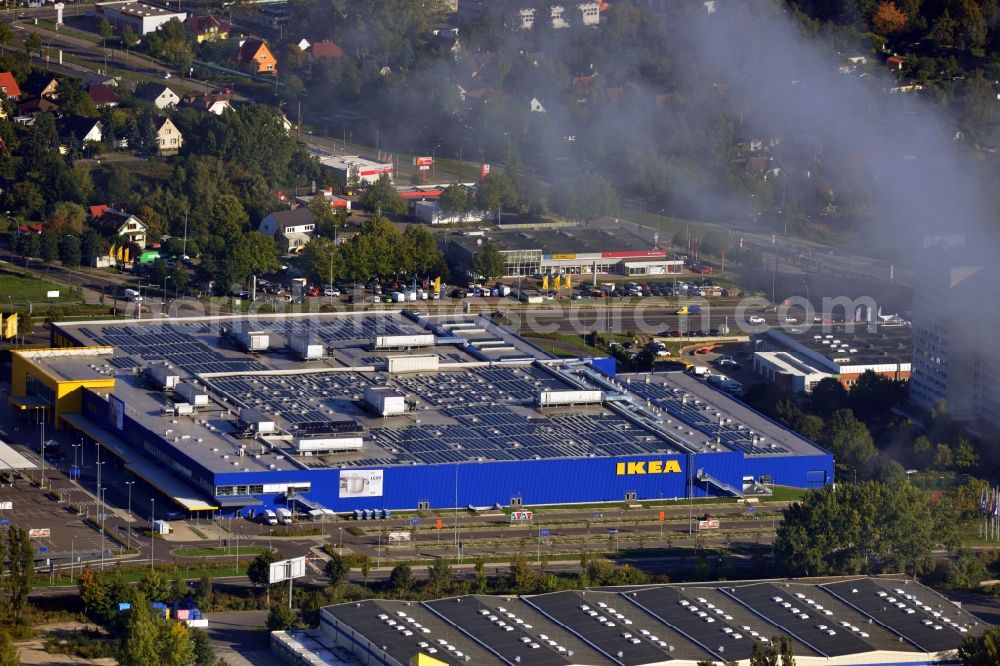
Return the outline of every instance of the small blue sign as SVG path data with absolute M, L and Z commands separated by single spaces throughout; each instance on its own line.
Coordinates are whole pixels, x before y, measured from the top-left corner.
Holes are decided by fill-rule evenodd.
M 610 534 L 616 534 L 618 533 L 618 529 L 617 529 L 611 528 L 613 529 L 609 529 L 608 532 Z
M 543 536 L 542 537 L 551 535 L 550 534 L 550 530 L 544 529 L 546 530 L 540 530 L 539 532 L 539 536 Z
M 747 507 L 747 512 L 748 514 L 752 514 L 756 513 L 757 509 L 755 506 L 751 505 Z
M 4 518 L 2 519 L 0 519 L 0 525 L 9 525 L 10 523 L 10 519 Z
M 412 526 L 416 526 L 420 524 L 421 521 L 420 518 L 413 518 L 409 521 Z
M 604 514 L 602 513 L 595 513 L 593 517 L 596 519 L 599 519 L 604 517 Z
M 38 548 L 38 552 L 40 553 L 44 553 L 47 552 L 47 547 L 43 546 L 42 546 Z

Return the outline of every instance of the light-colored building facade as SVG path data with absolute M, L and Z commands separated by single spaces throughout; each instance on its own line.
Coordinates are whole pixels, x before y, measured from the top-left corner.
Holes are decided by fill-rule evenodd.
M 112 25 L 121 30 L 128 24 L 138 35 L 146 35 L 156 31 L 159 27 L 174 19 L 184 23 L 188 16 L 186 12 L 174 11 L 162 6 L 143 3 L 136 0 L 127 0 L 123 2 L 116 2 L 98 3 L 95 7 L 97 15 L 106 18 Z
M 183 145 L 183 138 L 180 132 L 169 118 L 164 118 L 157 129 L 157 142 L 160 155 L 172 155 L 177 153 Z
M 301 206 L 295 209 L 278 211 L 270 214 L 261 220 L 258 231 L 263 234 L 274 237 L 284 253 L 298 253 L 312 239 L 315 228 L 315 218 L 307 206 Z
M 975 261 L 979 249 L 967 249 L 962 239 L 950 239 L 950 247 L 927 247 L 928 255 L 916 277 L 913 313 L 913 375 L 910 386 L 911 401 L 928 412 L 943 403 L 950 418 L 972 424 L 983 424 L 1000 429 L 1000 349 L 993 339 L 1000 325 L 1000 311 L 996 306 L 995 292 L 1000 275 L 993 255 L 986 261 Z

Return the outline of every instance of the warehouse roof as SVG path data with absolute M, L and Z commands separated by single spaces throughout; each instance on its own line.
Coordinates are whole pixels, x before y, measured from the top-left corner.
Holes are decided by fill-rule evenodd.
M 986 625 L 931 589 L 905 577 L 697 583 L 567 591 L 516 598 L 469 595 L 426 602 L 365 602 L 344 604 L 322 608 L 323 625 L 339 621 L 341 630 L 355 631 L 353 644 L 380 647 L 402 664 L 425 644 L 434 648 L 433 656 L 449 663 L 462 663 L 467 653 L 473 663 L 537 664 L 541 665 L 573 663 L 635 665 L 712 660 L 749 660 L 754 644 L 770 642 L 777 634 L 790 636 L 795 657 L 818 660 L 856 655 L 873 663 L 899 663 L 927 661 L 927 656 L 956 650 L 966 635 L 981 633 Z M 406 637 L 395 625 L 412 623 L 410 617 L 427 629 Z
M 54 325 L 58 333 L 83 345 L 105 345 L 96 370 L 74 358 L 76 372 L 116 377 L 113 394 L 123 402 L 126 415 L 164 438 L 169 445 L 214 473 L 559 459 L 738 451 L 750 456 L 824 453 L 820 448 L 691 376 L 675 373 L 623 377 L 615 384 L 583 364 L 558 361 L 485 316 L 465 315 L 420 316 L 406 311 L 384 311 L 376 313 L 348 313 L 72 323 Z M 174 371 L 183 383 L 202 387 L 210 399 L 192 415 L 180 414 L 173 403 L 187 401 L 149 384 L 142 369 L 154 366 Z M 350 425 L 348 450 L 299 452 L 302 436 L 318 433 L 317 424 Z M 384 416 L 366 402 L 366 389 L 384 388 L 404 397 L 405 411 Z M 289 342 L 301 336 L 321 344 L 322 357 L 305 361 L 288 351 Z M 277 435 L 255 434 L 249 421 L 241 423 L 236 416 L 249 408 L 277 426 Z M 267 350 L 252 354 L 241 351 L 236 333 L 251 332 L 269 335 Z M 561 396 L 541 409 L 542 393 Z
M 478 249 L 480 241 L 496 243 L 501 251 L 522 250 L 532 250 L 547 254 L 574 253 L 578 254 L 614 252 L 649 251 L 656 249 L 653 239 L 653 230 L 630 223 L 605 219 L 586 226 L 562 226 L 506 229 L 502 227 L 493 227 L 481 233 L 456 232 L 448 238 L 472 253 Z
M 860 322 L 853 324 L 823 325 L 819 324 L 780 329 L 771 328 L 762 335 L 763 339 L 775 345 L 793 350 L 805 350 L 825 360 L 833 372 L 845 366 L 896 364 L 909 365 L 912 357 L 912 329 L 907 325 L 878 325 Z

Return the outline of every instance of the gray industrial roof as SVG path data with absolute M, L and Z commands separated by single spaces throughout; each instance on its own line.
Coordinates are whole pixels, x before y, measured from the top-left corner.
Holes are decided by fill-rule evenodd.
M 818 659 L 855 655 L 881 664 L 894 654 L 902 661 L 917 661 L 921 655 L 955 650 L 966 636 L 981 633 L 986 625 L 936 592 L 904 577 L 696 583 L 567 591 L 517 598 L 470 595 L 427 602 L 364 602 L 325 607 L 322 613 L 339 619 L 356 632 L 355 643 L 382 646 L 402 664 L 420 650 L 421 640 L 439 649 L 432 656 L 454 664 L 465 660 L 434 640 L 439 636 L 477 663 L 560 665 L 568 663 L 639 665 L 681 661 L 750 659 L 754 643 L 767 643 L 780 634 L 790 636 L 795 656 Z M 401 632 L 378 615 L 401 622 L 399 611 L 426 624 L 430 632 L 400 639 Z M 429 611 L 428 620 L 417 617 L 420 608 Z
M 822 325 L 818 324 L 797 326 L 793 328 L 769 329 L 763 336 L 771 341 L 785 345 L 787 339 L 824 358 L 834 366 L 848 366 L 899 363 L 909 364 L 912 357 L 912 331 L 909 325 L 879 325 L 871 330 L 865 321 L 854 324 Z
M 650 230 L 631 223 L 614 221 L 606 219 L 588 226 L 505 229 L 501 227 L 492 227 L 485 233 L 485 240 L 497 243 L 501 250 L 536 250 L 546 254 L 573 253 L 600 253 L 616 251 L 643 251 L 655 249 Z M 478 241 L 483 240 L 484 236 L 456 233 L 450 235 L 449 239 L 474 252 L 478 247 Z

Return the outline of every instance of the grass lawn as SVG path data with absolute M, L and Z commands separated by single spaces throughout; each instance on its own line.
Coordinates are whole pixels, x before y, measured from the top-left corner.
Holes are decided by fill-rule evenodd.
M 0 271 L 0 293 L 8 297 L 11 304 L 18 305 L 26 305 L 29 300 L 34 304 L 41 304 L 47 302 L 73 302 L 81 300 L 79 294 L 69 293 L 68 288 L 38 278 Z M 55 299 L 49 299 L 46 295 L 48 291 L 60 291 L 60 296 Z M 1 308 L 4 303 L 0 303 Z
M 212 557 L 235 556 L 236 550 L 235 545 L 229 548 L 221 547 L 181 547 L 171 551 L 173 555 L 181 557 Z M 240 547 L 240 555 L 257 555 L 268 551 L 268 548 L 263 546 L 253 546 L 249 545 Z
M 803 499 L 808 492 L 807 490 L 795 488 L 779 486 L 771 486 L 772 491 L 772 495 L 768 497 L 763 496 L 759 499 L 763 501 L 795 501 Z

